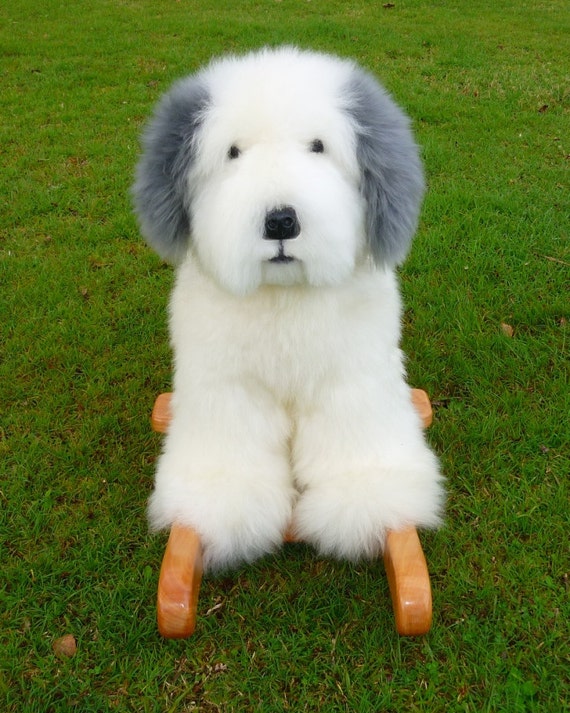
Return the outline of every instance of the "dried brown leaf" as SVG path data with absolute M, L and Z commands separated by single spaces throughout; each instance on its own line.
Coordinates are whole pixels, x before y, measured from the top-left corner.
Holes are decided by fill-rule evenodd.
M 54 653 L 61 658 L 69 658 L 75 655 L 77 648 L 76 638 L 72 634 L 67 634 L 55 640 L 52 646 Z

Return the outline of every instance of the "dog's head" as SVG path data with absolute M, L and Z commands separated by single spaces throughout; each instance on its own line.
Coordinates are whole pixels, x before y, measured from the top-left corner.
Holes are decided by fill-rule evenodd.
M 237 294 L 247 294 L 262 284 L 288 284 L 333 285 L 343 282 L 363 260 L 371 259 L 380 265 L 394 266 L 404 258 L 416 228 L 424 185 L 420 158 L 405 115 L 372 77 L 350 61 L 287 47 L 216 60 L 199 73 L 176 83 L 161 101 L 143 139 L 143 151 L 132 193 L 144 236 L 162 257 L 178 263 L 190 252 L 220 285 Z

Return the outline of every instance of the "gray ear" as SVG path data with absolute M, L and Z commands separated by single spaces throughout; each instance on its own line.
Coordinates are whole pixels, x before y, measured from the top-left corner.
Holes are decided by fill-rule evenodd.
M 132 188 L 135 210 L 139 219 L 142 233 L 148 242 L 164 259 L 175 262 L 183 257 L 187 249 L 190 237 L 190 215 L 185 181 L 195 156 L 195 134 L 201 123 L 209 101 L 208 93 L 203 83 L 193 76 L 176 83 L 159 103 L 154 115 L 142 137 L 143 151 L 136 170 L 136 179 Z
M 370 251 L 377 264 L 395 265 L 401 262 L 406 255 L 416 229 L 424 190 L 423 172 L 418 148 L 414 141 L 408 118 L 373 77 L 359 68 L 355 68 L 347 89 L 349 100 L 347 110 L 355 122 L 357 145 L 357 157 L 361 171 L 361 191 L 367 205 L 366 226 Z

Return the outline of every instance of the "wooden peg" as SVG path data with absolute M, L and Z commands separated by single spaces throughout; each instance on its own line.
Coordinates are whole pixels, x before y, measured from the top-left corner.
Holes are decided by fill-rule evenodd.
M 411 395 L 413 404 L 420 416 L 421 417 L 424 428 L 428 427 L 432 424 L 433 418 L 433 412 L 431 403 L 427 394 L 423 389 L 411 389 Z
M 162 393 L 156 398 L 151 417 L 151 426 L 155 432 L 163 433 L 166 432 L 172 416 L 170 407 L 172 395 L 172 393 L 166 392 L 167 393 Z

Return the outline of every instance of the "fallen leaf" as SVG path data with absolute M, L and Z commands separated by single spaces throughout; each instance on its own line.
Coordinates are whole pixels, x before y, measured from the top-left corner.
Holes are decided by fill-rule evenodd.
M 69 658 L 75 655 L 77 648 L 75 637 L 71 634 L 67 634 L 55 640 L 52 647 L 55 654 L 61 658 Z
M 501 326 L 501 330 L 505 336 L 509 337 L 513 337 L 514 331 L 513 327 L 510 325 L 506 323 L 501 323 L 500 328 Z

